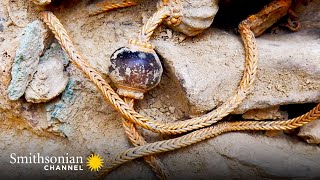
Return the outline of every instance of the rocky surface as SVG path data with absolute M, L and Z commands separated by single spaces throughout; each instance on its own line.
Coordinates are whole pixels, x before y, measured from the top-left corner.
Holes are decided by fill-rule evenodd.
M 298 136 L 302 137 L 307 142 L 311 144 L 320 144 L 320 121 L 314 121 L 301 128 L 299 133 Z
M 4 32 L 0 34 L 3 41 L 0 45 L 0 152 L 0 172 L 3 179 L 20 178 L 24 175 L 35 177 L 62 179 L 70 178 L 85 179 L 92 178 L 97 174 L 87 171 L 44 171 L 42 165 L 34 165 L 10 164 L 10 154 L 14 152 L 21 155 L 32 153 L 41 153 L 47 155 L 58 155 L 65 154 L 80 155 L 85 158 L 93 152 L 102 155 L 105 161 L 131 146 L 125 135 L 119 114 L 107 103 L 94 85 L 73 65 L 67 65 L 66 70 L 70 77 L 69 83 L 62 94 L 50 102 L 39 104 L 28 103 L 24 100 L 12 101 L 8 99 L 8 88 L 11 78 L 11 69 L 19 42 L 17 36 L 23 29 L 14 23 L 26 24 L 38 18 L 29 1 L 0 1 L 0 17 Z M 136 102 L 136 109 L 142 114 L 162 122 L 171 122 L 189 118 L 191 113 L 214 108 L 234 92 L 243 70 L 243 51 L 239 37 L 232 32 L 212 27 L 202 34 L 193 38 L 188 38 L 167 28 L 161 27 L 156 32 L 154 43 L 165 67 L 164 75 L 159 86 L 145 95 L 144 100 Z M 178 178 L 257 179 L 320 179 L 319 170 L 320 147 L 306 143 L 292 135 L 279 135 L 272 138 L 265 136 L 263 132 L 242 132 L 225 134 L 180 150 L 158 155 L 169 171 L 171 179 Z M 318 64 L 319 44 L 318 31 L 313 27 L 297 33 L 291 33 L 284 31 L 279 34 L 265 34 L 258 41 L 260 56 L 272 55 L 275 59 L 260 59 L 258 77 L 249 97 L 237 112 L 241 113 L 251 108 L 257 109 L 281 104 L 311 102 L 318 101 L 319 79 Z M 61 1 L 60 6 L 50 8 L 61 20 L 77 47 L 91 64 L 106 76 L 109 64 L 108 59 L 114 51 L 125 44 L 129 38 L 135 38 L 146 19 L 156 10 L 156 1 L 141 1 L 139 6 L 89 17 L 85 14 L 88 1 Z M 125 178 L 136 179 L 156 179 L 155 175 L 141 159 L 122 166 L 112 172 L 108 178 L 113 179 Z M 148 142 L 169 138 L 146 131 L 142 131 Z M 7 3 L 23 4 L 22 8 L 12 8 L 11 17 L 6 9 Z M 17 20 L 18 14 L 23 14 L 22 19 Z M 291 52 L 291 57 L 282 51 Z M 189 90 L 185 87 L 194 87 Z M 261 97 L 267 97 L 265 101 Z M 183 76 L 185 82 L 181 81 Z
M 200 1 L 196 0 L 179 0 L 180 4 L 178 4 L 172 3 L 174 8 L 179 10 L 175 13 L 182 15 L 181 16 L 178 21 L 181 21 L 178 26 L 176 23 L 177 19 L 178 18 L 169 16 L 167 19 L 166 23 L 168 26 L 176 31 L 181 32 L 187 35 L 188 36 L 194 36 L 202 32 L 209 27 L 212 23 L 216 14 L 217 14 L 219 8 L 218 4 L 219 0 L 204 0 Z
M 64 91 L 68 83 L 69 79 L 68 75 L 64 70 L 64 66 L 68 65 L 68 61 L 67 57 L 62 50 L 59 45 L 56 44 L 48 50 L 44 54 L 40 59 L 39 64 L 31 82 L 29 84 L 27 88 L 25 93 L 25 97 L 28 102 L 37 103 L 47 102 L 56 97 Z
M 288 118 L 288 113 L 279 109 L 281 107 L 279 106 L 273 106 L 275 107 L 271 107 L 263 109 L 256 109 L 250 110 L 243 114 L 242 116 L 244 119 L 259 120 L 287 120 Z
M 217 138 L 213 141 L 207 142 L 211 145 L 214 146 L 217 152 L 224 157 L 226 157 L 228 163 L 236 165 L 236 166 L 232 168 L 235 172 L 241 172 L 246 170 L 250 167 L 256 167 L 255 172 L 249 171 L 247 178 L 245 174 L 240 173 L 240 179 L 247 179 L 253 176 L 249 174 L 256 173 L 256 177 L 268 177 L 279 178 L 283 177 L 298 178 L 308 177 L 309 178 L 318 178 L 320 175 L 319 152 L 318 153 L 319 147 L 315 146 L 305 146 L 305 144 L 296 140 L 289 139 L 285 136 L 281 136 L 273 138 L 269 138 L 261 135 L 252 135 L 244 133 L 231 133 Z M 242 169 L 236 164 L 241 164 L 247 167 Z M 252 144 L 254 144 L 254 148 L 252 148 Z
M 320 70 L 318 65 L 320 62 L 319 55 L 320 44 L 318 38 L 319 29 L 314 29 L 308 30 L 306 29 L 300 32 L 280 34 L 275 36 L 267 34 L 262 36 L 257 39 L 259 54 L 259 60 L 257 77 L 250 94 L 235 112 L 241 114 L 251 109 L 260 109 L 278 105 L 298 103 L 317 102 L 320 96 L 319 90 L 320 86 L 320 81 L 319 76 Z M 188 98 L 194 113 L 207 111 L 212 109 L 222 103 L 235 92 L 243 72 L 244 52 L 240 38 L 230 33 L 220 30 L 210 29 L 197 38 L 184 41 L 184 45 L 178 44 L 172 41 L 156 41 L 157 49 L 163 58 L 168 69 L 174 73 L 184 90 Z M 174 51 L 167 50 L 174 49 Z
M 257 39 L 259 55 L 259 60 L 257 78 L 253 86 L 252 92 L 249 96 L 234 113 L 241 114 L 251 109 L 260 109 L 278 105 L 298 103 L 318 102 L 320 94 L 318 91 L 320 85 L 319 77 L 315 74 L 319 73 L 318 63 L 320 50 L 320 44 L 318 38 L 320 28 L 318 18 L 320 16 L 319 5 L 320 1 L 315 1 L 308 6 L 308 11 L 297 10 L 300 14 L 299 18 L 303 27 L 301 31 L 296 33 L 280 32 L 276 35 L 266 34 Z M 244 58 L 244 52 L 242 43 L 239 37 L 230 32 L 214 29 L 209 29 L 194 39 L 188 39 L 182 43 L 177 43 L 177 38 L 174 37 L 165 41 L 161 40 L 154 42 L 157 46 L 157 50 L 161 55 L 167 68 L 175 75 L 183 88 L 191 106 L 191 111 L 195 114 L 213 109 L 222 103 L 235 92 L 242 73 Z
M 19 39 L 19 45 L 16 51 L 14 62 L 12 66 L 11 75 L 12 79 L 8 90 L 9 100 L 16 100 L 20 98 L 24 93 L 28 85 L 37 69 L 40 55 L 43 53 L 45 47 L 46 39 L 48 36 L 46 29 L 41 21 L 34 21 L 26 26 L 23 31 Z

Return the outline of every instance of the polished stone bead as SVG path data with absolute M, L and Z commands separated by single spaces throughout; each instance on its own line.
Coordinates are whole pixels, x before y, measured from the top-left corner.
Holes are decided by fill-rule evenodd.
M 111 79 L 119 88 L 118 93 L 125 96 L 131 96 L 129 92 L 141 94 L 153 88 L 159 84 L 163 70 L 161 63 L 157 55 L 153 50 L 143 51 L 142 50 L 125 47 L 122 47 L 114 52 L 111 58 L 111 65 L 109 68 L 109 75 Z M 139 99 L 142 97 L 134 97 Z

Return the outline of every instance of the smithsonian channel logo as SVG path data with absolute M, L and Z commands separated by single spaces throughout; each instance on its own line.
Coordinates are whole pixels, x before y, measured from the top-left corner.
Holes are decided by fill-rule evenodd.
M 87 168 L 91 171 L 99 172 L 98 171 L 102 168 L 103 168 L 103 160 L 101 156 L 97 154 L 92 154 L 86 158 L 86 162 L 84 162 L 84 158 L 81 156 L 72 156 L 67 153 L 61 156 L 44 156 L 39 153 L 29 153 L 29 155 L 25 156 L 18 155 L 15 153 L 11 153 L 10 156 L 10 164 L 38 164 L 43 165 L 43 170 L 46 171 L 82 171 L 86 168 Z

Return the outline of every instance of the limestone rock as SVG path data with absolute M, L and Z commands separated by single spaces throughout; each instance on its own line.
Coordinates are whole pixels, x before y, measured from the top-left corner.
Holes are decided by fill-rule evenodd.
M 318 120 L 316 120 L 306 125 L 301 128 L 299 133 L 298 136 L 302 137 L 306 141 L 311 144 L 320 144 L 320 121 Z
M 210 27 L 219 8 L 218 5 L 218 0 L 200 0 L 202 1 L 196 0 L 177 0 L 180 4 L 175 6 L 178 6 L 177 9 L 180 9 L 180 14 L 182 15 L 181 19 L 181 23 L 179 25 L 175 25 L 175 24 L 170 22 L 172 22 L 172 17 L 169 17 L 167 22 L 166 23 L 168 26 L 176 31 L 181 32 L 187 35 L 188 36 L 194 36 L 200 33 L 204 30 Z
M 319 29 L 320 27 L 320 20 L 319 22 L 320 16 L 320 0 L 314 0 L 312 1 L 308 1 L 307 4 L 308 4 L 307 6 L 303 5 L 307 2 L 305 1 L 297 1 L 296 3 L 300 4 L 293 10 L 299 14 L 299 21 L 301 21 L 302 27 L 303 28 L 308 28 L 308 29 L 312 28 Z
M 0 95 L 0 151 L 0 170 L 3 179 L 12 179 L 26 177 L 65 179 L 92 179 L 94 174 L 87 171 L 43 171 L 43 164 L 24 165 L 20 164 L 10 164 L 10 155 L 13 151 L 19 155 L 27 155 L 31 153 L 39 153 L 50 156 L 57 156 L 65 154 L 82 156 L 84 160 L 93 152 L 101 155 L 105 162 L 120 152 L 132 146 L 129 141 L 122 126 L 121 117 L 117 111 L 109 104 L 105 100 L 95 86 L 72 64 L 66 69 L 71 78 L 63 94 L 48 103 L 36 104 L 27 103 L 22 100 L 11 102 L 4 101 Z M 259 132 L 252 134 L 247 132 L 224 134 L 215 138 L 172 152 L 157 155 L 167 168 L 172 179 L 213 179 L 319 179 L 319 154 L 320 150 L 318 146 L 313 146 L 294 138 L 284 135 L 273 138 L 267 138 Z M 108 59 L 115 50 L 125 45 L 128 39 L 136 37 L 142 26 L 141 15 L 144 11 L 149 15 L 155 11 L 157 1 L 145 0 L 138 6 L 90 17 L 85 12 L 88 3 L 84 1 L 71 1 L 76 3 L 72 4 L 68 1 L 61 1 L 63 5 L 53 9 L 54 13 L 60 18 L 75 44 L 82 54 L 98 71 L 107 72 Z M 166 47 L 165 51 L 160 49 L 172 40 L 159 37 L 157 42 L 159 55 L 171 59 L 182 55 L 179 69 L 194 66 L 198 66 L 211 56 L 217 57 L 206 63 L 209 67 L 217 66 L 218 58 L 232 54 L 236 49 L 241 56 L 243 52 L 239 37 L 228 35 L 226 31 L 218 31 L 213 29 L 192 39 L 188 38 L 176 47 L 170 46 Z M 160 85 L 146 94 L 144 100 L 136 102 L 137 111 L 160 122 L 172 122 L 189 117 L 189 97 L 183 92 L 175 73 L 171 73 L 169 66 L 172 61 L 162 58 L 167 67 Z M 137 160 L 119 167 L 110 174 L 106 179 L 157 179 L 151 169 L 141 160 Z M 227 83 L 229 90 L 216 92 L 228 97 L 237 85 L 242 70 L 243 58 L 236 53 L 233 62 L 231 57 L 226 60 L 223 72 L 216 72 L 216 76 L 226 76 L 224 83 L 220 85 L 221 89 Z M 286 40 L 291 34 L 285 37 L 276 35 L 262 36 L 263 40 L 270 38 L 266 46 L 272 46 L 268 49 L 281 57 L 284 52 L 276 49 L 288 45 L 288 51 L 298 44 Z M 12 25 L 4 31 L 5 42 L 0 44 L 0 48 L 6 52 L 12 47 L 11 40 L 15 38 L 19 28 Z M 231 37 L 230 43 L 213 45 L 220 39 L 215 39 L 210 48 L 206 48 L 207 42 L 213 32 Z M 143 131 L 147 141 L 152 142 L 169 138 L 170 137 Z M 8 78 L 7 73 L 2 73 L 3 66 L 7 72 L 10 68 L 7 64 L 11 57 L 3 58 L 0 60 L 0 74 Z M 320 40 L 318 34 L 314 40 L 309 35 L 297 40 L 304 41 L 308 45 Z M 6 87 L 6 79 L 0 78 L 0 94 L 5 93 Z M 197 49 L 196 58 L 192 64 L 188 62 L 191 56 L 189 51 L 193 52 L 193 48 Z M 297 76 L 290 74 L 282 78 L 293 83 Z M 200 76 L 210 81 L 212 77 L 208 71 L 207 76 Z M 202 80 L 209 86 L 217 81 L 210 82 Z M 282 64 L 274 72 L 284 69 Z M 0 9 L 6 6 L 1 6 L 5 1 L 0 1 Z M 177 33 L 173 33 L 172 39 L 176 39 Z M 207 92 L 197 96 L 204 98 Z M 259 64 L 260 69 L 264 69 L 267 62 L 263 66 Z M 308 54 L 303 53 L 306 59 L 310 58 Z M 227 67 L 238 67 L 228 71 Z M 236 48 L 229 44 L 236 42 Z M 228 72 L 236 75 L 228 77 Z M 187 83 L 197 83 L 191 79 Z M 195 72 L 190 71 L 191 78 Z M 219 94 L 211 94 L 211 98 Z M 259 70 L 259 76 L 264 73 Z M 305 46 L 301 51 L 309 48 Z M 151 40 L 154 42 L 156 36 Z M 310 57 L 314 56 L 313 52 Z
M 36 72 L 39 61 L 39 58 L 45 49 L 45 45 L 47 36 L 47 31 L 42 22 L 38 20 L 36 20 L 25 27 L 20 37 L 20 44 L 17 49 L 11 73 L 12 77 L 8 90 L 9 99 L 16 100 L 20 98 L 24 93 L 35 72 Z
M 320 44 L 318 38 L 319 30 L 313 29 L 295 33 L 272 35 L 267 34 L 262 36 L 257 39 L 257 43 L 259 52 L 259 59 L 257 77 L 254 83 L 249 96 L 240 106 L 235 113 L 243 113 L 251 109 L 259 109 L 277 105 L 299 103 L 315 102 L 319 101 L 320 73 L 319 62 Z M 177 78 L 181 84 L 190 102 L 192 110 L 196 113 L 210 110 L 222 103 L 235 92 L 242 74 L 244 63 L 244 53 L 243 46 L 239 37 L 220 30 L 208 29 L 203 35 L 194 40 L 188 40 L 184 41 L 185 45 L 177 44 L 171 41 L 156 41 L 157 49 L 158 53 L 162 55 L 166 68 L 170 70 Z
M 289 178 L 304 178 L 306 179 L 319 178 L 320 174 L 320 164 L 319 147 L 315 146 L 306 146 L 305 143 L 293 139 L 285 135 L 274 138 L 270 138 L 262 135 L 242 133 L 230 133 L 219 136 L 216 138 L 209 141 L 208 143 L 215 147 L 216 151 L 224 157 L 229 165 L 235 164 L 232 169 L 236 172 L 243 172 L 243 166 L 252 170 L 259 176 L 278 178 L 284 177 Z M 251 179 L 257 175 L 249 173 L 239 173 L 240 179 Z M 245 178 L 246 175 L 252 178 Z
M 284 120 L 288 119 L 288 114 L 285 112 L 279 110 L 280 106 L 276 106 L 272 107 L 263 109 L 256 109 L 250 110 L 243 114 L 242 116 L 244 119 L 259 120 Z
M 64 65 L 63 63 L 67 61 L 67 56 L 65 56 L 60 46 L 54 45 L 57 47 L 53 47 L 46 51 L 43 57 L 40 58 L 40 61 L 38 66 L 37 71 L 34 75 L 34 77 L 27 88 L 25 93 L 25 97 L 28 102 L 39 103 L 43 102 L 47 102 L 59 95 L 66 88 L 69 79 L 67 74 L 64 70 Z
M 319 91 L 320 85 L 319 72 L 320 74 L 319 63 L 320 45 L 318 37 L 319 31 L 317 24 L 320 11 L 316 10 L 320 8 L 320 1 L 316 1 L 307 6 L 300 17 L 303 27 L 300 32 L 293 33 L 281 32 L 274 34 L 267 33 L 257 38 L 259 58 L 257 77 L 248 97 L 234 113 L 241 114 L 251 109 L 260 109 L 278 105 L 299 103 L 318 102 L 320 95 Z M 191 112 L 195 114 L 208 111 L 213 109 L 222 103 L 235 92 L 242 75 L 244 60 L 244 52 L 243 45 L 240 38 L 233 33 L 215 29 L 207 29 L 204 33 L 198 36 L 194 39 L 187 39 L 182 43 L 178 44 L 173 38 L 166 41 L 160 40 L 155 42 L 158 53 L 162 56 L 166 68 L 172 72 L 183 88 L 191 106 Z

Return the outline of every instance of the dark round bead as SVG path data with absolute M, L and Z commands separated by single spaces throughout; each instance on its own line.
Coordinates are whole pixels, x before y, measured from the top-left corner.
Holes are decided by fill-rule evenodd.
M 114 52 L 111 58 L 111 65 L 109 68 L 109 75 L 112 81 L 117 85 L 119 94 L 125 96 L 134 98 L 139 99 L 143 98 L 143 93 L 155 87 L 160 82 L 163 70 L 161 63 L 156 53 L 151 49 L 147 51 L 140 50 L 138 47 L 130 48 L 126 47 L 122 47 Z

